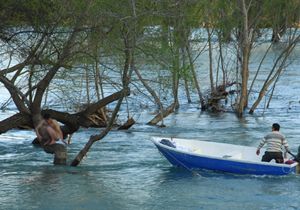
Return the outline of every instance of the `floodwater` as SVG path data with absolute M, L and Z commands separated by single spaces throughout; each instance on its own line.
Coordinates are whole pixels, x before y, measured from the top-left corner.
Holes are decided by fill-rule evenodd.
M 237 175 L 211 171 L 198 171 L 194 173 L 189 171 L 171 166 L 150 141 L 151 136 L 169 136 L 256 146 L 260 140 L 271 128 L 272 123 L 279 122 L 282 126 L 281 130 L 286 136 L 292 151 L 297 154 L 297 149 L 300 144 L 300 118 L 299 89 L 300 68 L 299 61 L 292 65 L 290 70 L 285 72 L 276 89 L 270 108 L 265 110 L 262 105 L 253 115 L 246 115 L 243 119 L 239 119 L 231 112 L 215 114 L 202 113 L 197 104 L 182 105 L 179 111 L 164 120 L 165 128 L 161 128 L 144 125 L 153 115 L 144 111 L 137 115 L 137 123 L 127 131 L 113 131 L 101 141 L 95 143 L 87 156 L 78 167 L 52 165 L 53 157 L 32 145 L 31 141 L 35 136 L 32 131 L 12 130 L 0 136 L 0 209 L 50 209 L 66 209 L 79 210 L 84 209 L 127 210 L 194 209 L 228 209 L 232 210 L 247 209 L 300 209 L 300 176 L 294 174 L 280 177 L 268 176 Z M 99 129 L 83 129 L 73 135 L 72 142 L 68 147 L 68 162 L 70 162 L 83 147 L 90 135 L 99 133 Z M 13 113 L 12 111 L 0 112 L 0 121 Z
M 260 139 L 268 129 L 273 121 L 281 122 L 283 131 L 288 138 L 292 151 L 296 151 L 300 142 L 298 113 L 294 114 L 282 113 L 274 117 L 271 113 L 260 117 L 248 116 L 242 121 L 238 119 L 231 113 L 223 113 L 216 116 L 202 113 L 194 107 L 189 107 L 186 112 L 176 114 L 166 119 L 167 128 L 158 128 L 138 124 L 128 131 L 113 131 L 104 139 L 94 144 L 88 155 L 78 167 L 52 165 L 52 156 L 29 144 L 34 137 L 33 131 L 11 131 L 0 136 L 0 189 L 0 209 L 103 209 L 107 210 L 124 209 L 282 209 L 299 209 L 300 183 L 300 175 L 291 175 L 278 177 L 265 176 L 238 175 L 209 171 L 199 171 L 193 173 L 184 169 L 172 167 L 157 150 L 149 139 L 154 135 L 203 139 L 211 141 L 225 142 L 246 145 L 257 145 Z M 69 161 L 71 161 L 87 140 L 90 135 L 97 133 L 97 129 L 80 130 L 73 136 L 72 144 L 68 146 Z

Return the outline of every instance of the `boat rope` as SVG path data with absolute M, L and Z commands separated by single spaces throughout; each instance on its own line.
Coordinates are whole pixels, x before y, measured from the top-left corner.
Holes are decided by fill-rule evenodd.
M 199 173 L 194 170 L 193 170 L 187 166 L 181 161 L 179 160 L 175 157 L 174 158 L 174 154 L 173 156 L 172 153 L 166 150 L 165 152 L 177 162 L 182 166 L 189 171 L 194 175 L 199 176 L 201 176 Z

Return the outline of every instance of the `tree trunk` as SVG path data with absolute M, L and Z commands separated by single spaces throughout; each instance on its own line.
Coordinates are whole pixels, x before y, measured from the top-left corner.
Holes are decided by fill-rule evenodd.
M 261 69 L 261 67 L 265 59 L 266 58 L 269 51 L 273 45 L 274 44 L 270 44 L 270 45 L 264 55 L 262 59 L 261 60 L 256 72 L 254 77 L 251 83 L 248 93 L 248 99 L 250 94 L 252 92 L 253 86 L 259 73 Z
M 173 64 L 172 79 L 173 83 L 172 85 L 173 95 L 174 99 L 175 109 L 178 109 L 179 107 L 178 91 L 179 85 L 179 74 L 180 68 L 179 48 L 177 47 L 175 47 L 175 55 L 173 59 Z
M 270 72 L 261 89 L 258 97 L 250 109 L 249 113 L 253 115 L 254 111 L 257 107 L 265 95 L 267 90 L 272 83 L 276 80 L 277 81 L 278 80 L 281 73 L 284 69 L 284 66 L 286 62 L 288 57 L 293 50 L 296 45 L 296 44 L 300 38 L 300 34 L 298 37 L 293 40 L 290 44 L 281 54 L 276 60 L 271 71 Z M 277 66 L 278 64 L 279 66 L 276 72 L 274 74 L 275 69 Z M 279 64 L 277 63 L 282 62 Z
M 251 43 L 250 42 L 251 38 L 250 35 L 248 19 L 248 10 L 246 9 L 246 5 L 245 0 L 240 1 L 241 12 L 242 10 L 243 26 L 242 33 L 240 37 L 241 38 L 240 43 L 240 47 L 242 50 L 242 59 L 241 74 L 242 80 L 240 98 L 238 105 L 237 115 L 240 117 L 244 116 L 243 115 L 244 110 L 248 103 L 248 83 L 249 71 L 248 67 L 250 54 Z
M 142 76 L 137 68 L 134 67 L 134 70 L 139 79 L 142 83 L 146 89 L 151 95 L 154 99 L 156 103 L 157 104 L 159 109 L 159 113 L 161 114 L 161 119 L 163 119 L 163 105 L 160 100 L 156 93 L 155 92 L 147 83 L 142 77 Z
M 210 83 L 211 91 L 213 94 L 215 87 L 214 82 L 213 69 L 212 63 L 213 65 L 212 56 L 212 47 L 211 42 L 212 30 L 211 32 L 209 28 L 206 28 L 208 36 L 208 40 L 209 54 L 209 71 Z
M 186 70 L 187 72 L 186 59 L 186 55 L 185 48 L 181 48 L 182 60 L 182 69 L 184 70 L 183 74 L 184 84 L 186 95 L 188 103 L 191 103 L 192 101 L 190 95 L 188 81 L 187 75 Z
M 151 121 L 146 124 L 148 125 L 155 125 L 164 118 L 166 117 L 172 113 L 173 113 L 176 106 L 174 102 L 173 104 L 172 104 L 164 110 L 162 114 L 160 113 L 155 116 Z
M 197 74 L 194 67 L 194 64 L 190 50 L 189 43 L 187 43 L 186 50 L 188 56 L 189 62 L 189 66 L 191 70 L 193 77 L 194 83 L 199 97 L 201 108 L 201 110 L 205 110 L 206 108 L 205 101 L 203 97 L 203 94 L 202 94 L 200 86 L 197 78 Z
M 126 123 L 119 127 L 118 130 L 126 130 L 133 126 L 135 124 L 135 120 L 133 118 L 129 118 L 126 122 Z
M 93 103 L 86 107 L 86 109 L 77 113 L 71 114 L 64 112 L 57 111 L 49 109 L 41 112 L 42 114 L 46 113 L 50 114 L 52 118 L 64 124 L 62 128 L 64 135 L 71 134 L 77 131 L 81 127 L 104 127 L 108 124 L 106 123 L 97 126 L 93 124 L 89 117 L 94 114 L 100 109 L 104 107 L 108 104 L 120 99 L 125 92 L 127 97 L 130 94 L 129 89 L 127 92 L 121 91 L 115 93 L 100 100 L 100 101 Z M 27 113 L 18 113 L 0 122 L 0 134 L 6 132 L 11 129 L 16 128 L 34 128 L 33 120 L 33 116 Z M 40 118 L 39 113 L 35 118 L 36 124 Z
M 85 66 L 85 77 L 86 85 L 86 89 L 87 103 L 90 104 L 90 91 L 89 72 L 87 64 Z
M 72 160 L 71 166 L 78 166 L 83 158 L 87 153 L 91 147 L 95 142 L 100 140 L 104 138 L 108 133 L 111 129 L 113 125 L 113 123 L 116 117 L 122 103 L 125 93 L 118 101 L 111 118 L 110 119 L 107 127 L 98 135 L 91 136 L 89 140 L 84 147 L 77 155 L 73 161 Z
M 124 23 L 122 32 L 124 44 L 124 51 L 125 59 L 122 77 L 122 83 L 123 89 L 121 93 L 120 97 L 107 126 L 102 132 L 98 135 L 91 136 L 89 140 L 85 146 L 78 154 L 72 162 L 70 166 L 76 166 L 78 165 L 94 143 L 104 138 L 108 134 L 111 129 L 116 118 L 120 108 L 122 104 L 123 99 L 129 94 L 129 85 L 133 69 L 135 69 L 130 65 L 133 64 L 134 54 L 136 30 L 135 31 L 136 25 L 136 8 L 135 1 L 131 0 L 132 12 L 134 17 L 132 22 L 128 23 Z M 133 26 L 133 30 L 131 31 L 128 26 Z

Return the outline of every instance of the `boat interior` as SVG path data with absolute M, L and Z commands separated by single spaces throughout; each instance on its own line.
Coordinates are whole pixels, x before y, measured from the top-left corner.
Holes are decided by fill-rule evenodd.
M 230 144 L 198 140 L 187 139 L 173 138 L 168 138 L 154 137 L 153 140 L 160 143 L 162 139 L 164 139 L 169 141 L 176 147 L 171 149 L 173 149 L 187 153 L 203 156 L 207 156 L 217 158 L 222 158 L 235 160 L 239 160 L 254 162 L 261 162 L 262 156 L 266 150 L 262 149 L 260 155 L 256 155 L 256 147 L 247 146 Z M 292 158 L 291 156 L 287 156 L 287 160 Z M 270 161 L 275 163 L 275 160 Z

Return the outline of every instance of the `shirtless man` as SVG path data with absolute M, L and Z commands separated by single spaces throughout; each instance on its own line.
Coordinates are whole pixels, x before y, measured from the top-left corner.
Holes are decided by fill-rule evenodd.
M 36 132 L 38 139 L 44 146 L 54 144 L 60 139 L 62 140 L 62 142 L 66 144 L 63 139 L 63 134 L 57 121 L 52 119 L 51 119 L 49 114 L 45 114 L 43 117 L 43 119 L 36 128 Z
M 62 132 L 56 131 L 57 127 L 56 128 L 51 126 L 50 117 L 49 115 L 45 115 L 40 121 L 38 125 L 35 129 L 38 141 L 40 142 L 40 144 L 46 153 L 54 154 L 54 159 L 53 163 L 56 165 L 66 165 L 67 155 L 67 153 L 65 145 L 55 143 L 57 142 L 62 135 Z
M 42 146 L 54 144 L 56 142 L 56 138 L 57 136 L 55 130 L 43 119 L 36 128 L 35 130 L 36 130 L 37 137 Z
M 49 125 L 53 128 L 56 134 L 56 139 L 59 140 L 59 139 L 63 140 L 63 134 L 60 128 L 60 126 L 57 121 L 51 118 L 49 114 L 46 114 L 43 116 L 45 120 L 48 124 Z

